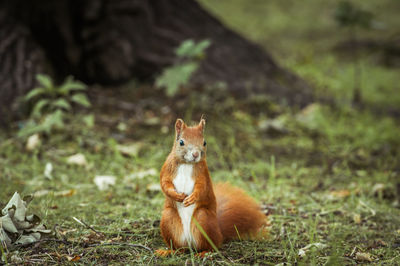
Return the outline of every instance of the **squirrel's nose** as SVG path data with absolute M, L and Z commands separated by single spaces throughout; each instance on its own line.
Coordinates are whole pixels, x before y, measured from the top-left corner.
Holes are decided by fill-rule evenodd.
M 196 158 L 199 156 L 199 152 L 197 151 L 196 151 L 192 153 L 193 157 Z

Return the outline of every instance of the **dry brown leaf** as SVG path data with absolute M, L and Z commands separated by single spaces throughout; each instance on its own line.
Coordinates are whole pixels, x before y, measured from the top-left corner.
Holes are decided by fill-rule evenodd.
M 77 255 L 73 256 L 75 257 L 67 256 L 66 256 L 68 261 L 73 261 L 71 262 L 79 261 L 81 258 L 81 256 Z
M 338 198 L 343 198 L 347 197 L 351 194 L 349 190 L 345 189 L 344 190 L 332 191 L 330 192 L 330 196 L 331 195 Z

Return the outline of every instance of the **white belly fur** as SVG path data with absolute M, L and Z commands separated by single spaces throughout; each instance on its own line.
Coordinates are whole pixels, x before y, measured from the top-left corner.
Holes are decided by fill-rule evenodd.
M 195 240 L 192 234 L 191 229 L 191 221 L 193 213 L 195 208 L 195 203 L 185 208 L 182 202 L 176 202 L 177 209 L 181 219 L 183 230 L 183 234 L 181 235 L 181 239 L 182 245 L 196 245 Z M 181 164 L 177 170 L 177 174 L 173 182 L 174 185 L 177 192 L 184 193 L 189 196 L 193 191 L 194 185 L 194 180 L 192 179 L 193 169 L 193 164 Z

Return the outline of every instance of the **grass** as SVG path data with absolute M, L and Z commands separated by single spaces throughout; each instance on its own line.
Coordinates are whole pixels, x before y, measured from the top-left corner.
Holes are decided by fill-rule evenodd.
M 53 264 L 57 263 L 96 264 L 251 264 L 274 265 L 281 263 L 302 264 L 327 264 L 331 265 L 364 263 L 357 254 L 368 253 L 373 263 L 395 265 L 400 263 L 400 242 L 399 177 L 400 155 L 399 119 L 375 112 L 372 107 L 399 106 L 397 70 L 385 68 L 376 64 L 374 55 L 363 57 L 362 87 L 366 108 L 361 110 L 351 108 L 352 67 L 350 62 L 343 60 L 329 49 L 341 39 L 328 16 L 333 4 L 311 0 L 304 9 L 294 0 L 292 8 L 285 2 L 251 5 L 246 1 L 219 1 L 210 6 L 209 1 L 203 0 L 204 4 L 223 17 L 225 22 L 272 51 L 281 63 L 314 84 L 317 94 L 330 96 L 339 104 L 334 108 L 316 103 L 304 110 L 296 110 L 272 105 L 267 108 L 260 104 L 256 112 L 247 101 L 227 99 L 212 110 L 183 101 L 180 111 L 173 111 L 160 103 L 146 105 L 146 100 L 133 100 L 141 109 L 142 116 L 117 109 L 109 110 L 95 102 L 96 125 L 94 129 L 84 128 L 76 121 L 63 131 L 42 139 L 43 144 L 32 153 L 25 150 L 25 139 L 14 138 L 15 132 L 0 132 L 0 206 L 4 206 L 16 190 L 25 195 L 45 190 L 47 194 L 35 198 L 29 206 L 30 212 L 38 214 L 46 225 L 55 229 L 61 242 L 44 242 L 37 245 L 12 251 L 7 254 L 7 263 L 18 263 L 20 259 L 28 263 Z M 190 120 L 198 120 L 202 112 L 207 114 L 206 136 L 208 148 L 207 159 L 214 182 L 226 181 L 243 188 L 260 202 L 269 216 L 271 224 L 269 238 L 255 241 L 243 240 L 226 243 L 208 259 L 196 258 L 193 253 L 175 255 L 169 258 L 157 258 L 151 251 L 133 244 L 141 244 L 153 250 L 165 247 L 159 232 L 159 221 L 164 197 L 160 191 L 151 189 L 150 185 L 158 183 L 158 172 L 172 145 L 174 119 L 178 116 Z M 100 191 L 93 182 L 95 175 L 111 175 L 117 178 L 116 185 L 105 191 Z M 127 157 L 118 152 L 118 145 L 127 145 L 135 142 L 141 146 L 138 154 Z M 85 167 L 75 166 L 66 163 L 67 157 L 77 153 L 84 154 L 89 164 Z M 388 35 L 396 22 L 391 15 L 394 10 L 390 1 L 382 1 L 382 8 L 387 14 Z M 141 90 L 128 85 L 114 93 L 116 100 L 128 99 L 132 89 Z M 310 248 L 304 257 L 299 256 L 299 250 L 313 243 L 324 243 L 326 248 Z M 50 180 L 43 175 L 46 163 L 52 163 L 54 169 Z M 133 179 L 132 174 L 143 172 L 155 168 L 156 173 Z M 91 225 L 99 234 L 75 221 L 73 217 Z M 311 15 L 321 16 L 321 25 L 315 25 Z M 288 18 L 287 13 L 296 16 L 297 24 Z M 312 43 L 310 34 L 316 30 L 318 34 Z M 375 7 L 374 1 L 367 1 L 365 7 Z M 384 36 L 380 31 L 375 36 Z

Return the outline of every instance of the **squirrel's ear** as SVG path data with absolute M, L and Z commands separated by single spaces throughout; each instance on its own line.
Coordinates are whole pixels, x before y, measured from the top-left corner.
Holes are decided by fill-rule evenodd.
M 185 124 L 183 120 L 181 119 L 177 119 L 175 124 L 176 138 L 177 139 L 179 139 L 180 135 L 181 135 L 183 130 L 185 126 Z
M 199 121 L 199 126 L 202 131 L 204 131 L 205 126 L 206 122 L 204 118 L 201 118 L 200 123 Z

